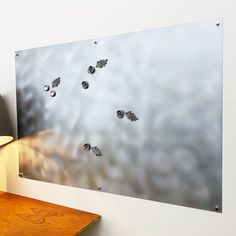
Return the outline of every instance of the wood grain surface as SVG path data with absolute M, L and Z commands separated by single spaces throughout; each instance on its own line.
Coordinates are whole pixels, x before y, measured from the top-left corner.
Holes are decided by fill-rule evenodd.
M 14 236 L 18 235 L 23 236 L 51 236 L 55 235 L 66 236 L 72 236 L 76 235 L 102 218 L 100 216 L 95 214 L 82 211 L 49 203 L 25 197 L 13 194 L 8 193 L 0 192 L 0 235 L 9 236 Z

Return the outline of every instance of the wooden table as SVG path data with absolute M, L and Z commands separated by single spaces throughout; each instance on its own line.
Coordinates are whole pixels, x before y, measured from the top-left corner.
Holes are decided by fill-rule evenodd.
M 56 235 L 65 236 L 73 236 L 81 232 L 102 218 L 98 215 L 82 211 L 45 202 L 13 194 L 8 193 L 0 192 L 0 236 L 52 236 Z

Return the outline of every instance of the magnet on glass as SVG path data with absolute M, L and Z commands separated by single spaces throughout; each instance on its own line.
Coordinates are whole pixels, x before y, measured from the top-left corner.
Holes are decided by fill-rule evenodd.
M 83 149 L 86 151 L 89 151 L 91 149 L 91 145 L 88 143 L 87 143 L 83 145 Z
M 117 112 L 117 116 L 120 120 L 121 119 L 125 116 L 125 112 L 122 110 L 118 110 Z
M 44 85 L 44 91 L 49 91 L 50 90 L 50 86 L 48 85 Z
M 50 95 L 51 97 L 55 97 L 56 95 L 56 93 L 53 89 L 51 92 L 50 90 Z
M 139 120 L 137 116 L 131 111 L 126 112 L 125 114 L 127 118 L 128 119 L 132 121 L 132 122 L 135 121 Z
M 93 146 L 95 147 L 92 147 L 92 150 L 94 154 L 98 157 L 104 156 L 103 155 L 101 151 L 97 146 Z
M 108 59 L 104 59 L 97 61 L 96 67 L 98 68 L 102 68 L 106 66 L 108 62 Z
M 91 74 L 95 73 L 96 70 L 95 67 L 91 66 L 89 66 L 87 71 L 90 75 Z
M 57 87 L 58 87 L 61 81 L 60 77 L 56 78 L 55 80 L 53 80 L 52 84 L 52 88 Z
M 80 84 L 82 84 L 83 89 L 88 89 L 89 87 L 89 83 L 86 81 L 84 81 Z

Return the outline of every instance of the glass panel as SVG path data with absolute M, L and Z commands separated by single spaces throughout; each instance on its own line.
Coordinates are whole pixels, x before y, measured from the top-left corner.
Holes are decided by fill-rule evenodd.
M 222 198 L 222 68 L 222 21 L 206 21 L 103 38 L 69 43 L 20 51 L 16 52 L 16 70 L 18 130 L 20 149 L 20 172 L 23 177 L 33 179 L 152 200 L 221 212 Z

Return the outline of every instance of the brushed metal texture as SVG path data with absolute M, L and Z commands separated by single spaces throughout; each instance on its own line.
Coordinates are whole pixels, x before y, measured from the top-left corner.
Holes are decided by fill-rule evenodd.
M 83 41 L 19 51 L 16 59 L 16 71 L 18 126 L 20 153 L 20 172 L 24 173 L 23 177 L 84 188 L 152 200 L 215 211 L 216 204 L 221 212 L 222 198 L 222 59 L 222 40 L 223 24 L 216 26 L 215 20 L 211 20 L 139 32 Z M 44 91 L 44 85 L 51 85 L 52 81 L 60 76 L 60 86 L 53 88 L 57 96 L 51 97 L 49 92 Z M 123 119 L 117 118 L 117 111 L 131 112 L 139 119 L 132 123 L 125 115 Z M 88 143 L 97 148 L 103 155 L 98 157 L 91 151 L 84 150 L 84 145 Z M 106 57 L 106 66 L 95 65 Z M 87 73 L 90 66 L 96 67 L 96 73 Z M 89 84 L 86 90 L 81 85 L 84 80 Z

